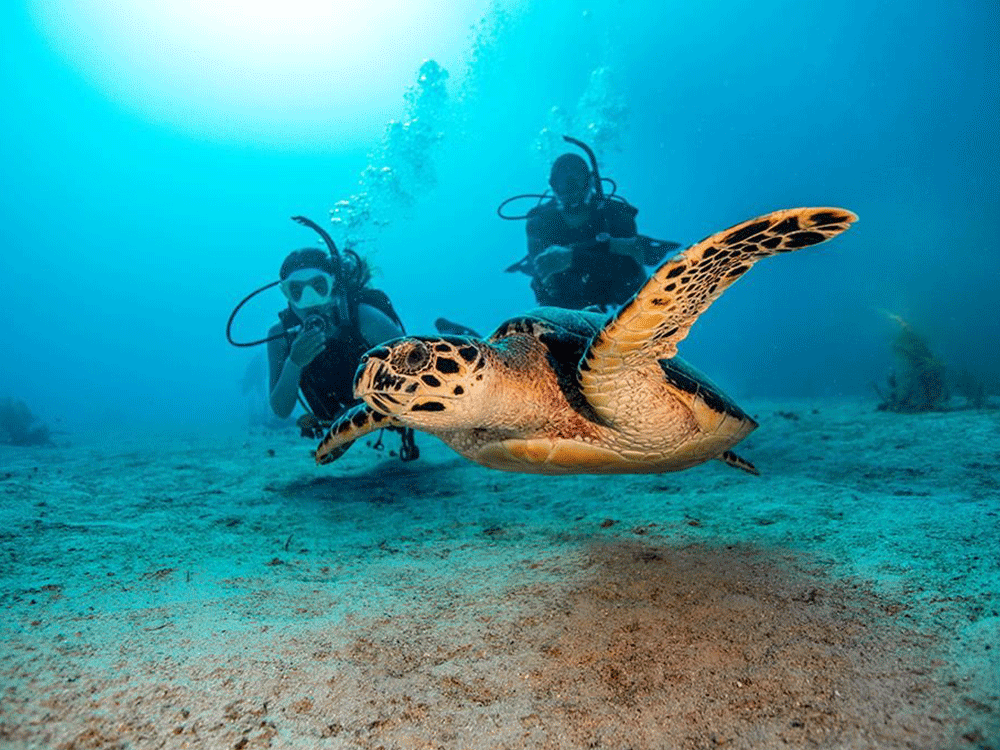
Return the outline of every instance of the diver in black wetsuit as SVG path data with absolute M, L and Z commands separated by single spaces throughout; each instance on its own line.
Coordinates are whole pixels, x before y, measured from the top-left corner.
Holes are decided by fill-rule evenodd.
M 385 294 L 373 288 L 344 284 L 328 255 L 320 249 L 308 248 L 292 252 L 285 260 L 280 269 L 281 288 L 289 303 L 287 308 L 279 313 L 279 321 L 269 330 L 268 355 L 270 378 L 270 405 L 277 416 L 284 418 L 292 412 L 300 389 L 313 414 L 321 421 L 331 420 L 346 406 L 355 403 L 352 393 L 352 382 L 360 357 L 370 348 L 389 339 L 403 335 L 402 326 Z
M 232 343 L 242 346 L 268 343 L 269 401 L 272 411 L 280 418 L 288 418 L 301 394 L 309 413 L 298 420 L 304 436 L 320 438 L 325 427 L 345 409 L 358 403 L 353 394 L 353 379 L 362 355 L 372 347 L 404 334 L 403 326 L 387 295 L 382 291 L 368 286 L 371 276 L 367 263 L 352 251 L 339 252 L 326 232 L 305 217 L 293 217 L 299 222 L 316 230 L 328 245 L 329 253 L 314 247 L 291 252 L 282 263 L 279 280 L 255 292 L 279 285 L 288 302 L 265 339 L 247 344 Z M 402 433 L 401 459 L 410 460 L 419 456 L 412 430 L 389 428 Z M 229 322 L 230 327 L 236 313 L 249 296 L 234 311 Z
M 567 153 L 557 157 L 551 168 L 549 182 L 554 198 L 531 209 L 525 217 L 528 248 L 527 256 L 506 270 L 523 272 L 532 277 L 531 285 L 539 304 L 578 309 L 594 306 L 604 309 L 618 307 L 630 298 L 648 278 L 644 265 L 658 263 L 668 251 L 680 246 L 676 243 L 657 240 L 638 234 L 635 217 L 639 210 L 620 197 L 604 195 L 595 157 L 588 146 L 565 135 L 565 140 L 582 148 L 590 158 L 591 166 L 576 153 Z M 502 218 L 522 218 L 505 216 L 501 211 L 505 202 L 498 210 Z

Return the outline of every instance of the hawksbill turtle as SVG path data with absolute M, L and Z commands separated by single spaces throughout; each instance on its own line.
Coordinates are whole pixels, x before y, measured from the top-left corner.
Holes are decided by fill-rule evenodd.
M 466 336 L 402 337 L 370 350 L 363 357 L 354 380 L 355 395 L 363 400 L 334 423 L 315 453 L 318 464 L 333 461 L 358 437 L 383 427 L 409 427 L 435 435 L 460 454 L 481 465 L 507 471 L 552 474 L 585 473 L 656 473 L 684 469 L 715 458 L 756 475 L 753 465 L 730 450 L 759 425 L 701 373 L 677 356 L 677 346 L 697 319 L 723 291 L 762 258 L 821 243 L 845 231 L 857 216 L 840 208 L 798 208 L 774 212 L 736 225 L 694 244 L 662 264 L 635 295 L 612 315 L 543 307 L 503 323 L 485 340 Z

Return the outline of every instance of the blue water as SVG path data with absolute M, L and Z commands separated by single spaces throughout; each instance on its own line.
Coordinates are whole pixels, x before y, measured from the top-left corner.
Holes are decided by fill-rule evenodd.
M 1000 395 L 1000 277 L 994 228 L 1000 224 L 1000 21 L 995 2 L 837 3 L 469 0 L 460 4 L 409 0 L 396 16 L 358 19 L 379 3 L 244 3 L 227 18 L 218 1 L 153 3 L 136 0 L 14 0 L 0 5 L 0 400 L 21 399 L 54 431 L 58 450 L 0 446 L 0 597 L 7 608 L 0 739 L 54 746 L 146 737 L 229 738 L 230 708 L 281 682 L 266 723 L 255 712 L 242 737 L 279 725 L 287 746 L 310 747 L 340 719 L 354 736 L 389 746 L 396 728 L 382 720 L 405 710 L 399 732 L 434 737 L 457 726 L 486 743 L 442 677 L 477 680 L 486 668 L 519 684 L 479 715 L 521 734 L 531 716 L 609 716 L 607 737 L 685 712 L 683 700 L 702 694 L 747 706 L 737 719 L 709 729 L 753 738 L 762 713 L 781 731 L 803 727 L 799 708 L 837 705 L 846 743 L 863 744 L 891 729 L 917 747 L 911 726 L 892 727 L 904 702 L 957 746 L 997 746 L 997 411 L 904 415 L 877 412 L 876 384 L 893 369 L 894 313 L 911 323 L 951 372 L 968 369 Z M 563 132 L 590 142 L 621 193 L 638 207 L 641 232 L 686 244 L 766 211 L 805 205 L 848 207 L 861 220 L 831 243 L 761 262 L 699 319 L 679 351 L 760 419 L 762 428 L 737 449 L 763 471 L 759 480 L 716 463 L 664 477 L 537 477 L 486 471 L 421 434 L 422 459 L 406 463 L 359 444 L 333 467 L 314 467 L 310 440 L 246 427 L 262 406 L 260 349 L 235 349 L 224 340 L 226 318 L 244 295 L 275 279 L 284 255 L 316 239 L 288 217 L 307 214 L 370 259 L 410 331 L 429 333 L 440 315 L 484 331 L 534 304 L 526 276 L 502 272 L 525 253 L 524 224 L 500 220 L 494 210 L 509 195 L 542 191 Z M 656 681 L 634 713 L 612 713 L 589 664 L 603 665 L 618 634 L 639 632 Z M 582 622 L 594 641 L 565 649 L 565 685 L 583 686 L 578 704 L 521 673 L 518 663 L 558 663 L 553 633 L 575 634 Z M 871 621 L 871 643 L 844 628 L 809 630 L 768 605 L 779 599 L 818 621 L 841 605 Z M 239 340 L 262 338 L 284 301 L 273 289 L 248 303 L 232 331 Z M 659 689 L 674 654 L 687 650 L 719 678 Z M 603 545 L 624 552 L 605 580 L 587 556 Z M 621 591 L 647 580 L 661 550 L 672 563 L 631 601 Z M 803 684 L 767 679 L 789 654 Z M 705 601 L 725 603 L 718 627 L 699 622 Z M 732 693 L 756 657 L 752 701 Z M 417 683 L 400 681 L 392 653 L 411 658 Z M 416 700 L 435 703 L 423 724 L 409 713 L 411 683 Z M 567 605 L 567 589 L 594 593 L 579 613 Z M 311 694 L 316 716 L 289 713 Z M 510 637 L 496 623 L 535 621 Z M 801 660 L 832 645 L 834 660 Z M 708 564 L 720 581 L 688 572 Z M 678 620 L 696 623 L 675 642 Z M 679 596 L 659 598 L 668 577 Z M 320 9 L 343 8 L 343 25 Z M 819 715 L 810 732 L 835 725 Z
M 23 399 L 44 419 L 69 431 L 84 425 L 238 425 L 247 422 L 241 378 L 253 352 L 233 349 L 223 339 L 225 319 L 241 296 L 274 278 L 285 253 L 314 239 L 287 218 L 302 213 L 325 223 L 337 201 L 374 200 L 373 217 L 349 233 L 380 270 L 376 283 L 390 293 L 411 332 L 427 332 L 440 314 L 484 331 L 533 304 L 526 278 L 502 272 L 524 253 L 523 224 L 497 219 L 494 207 L 510 194 L 542 191 L 555 140 L 538 134 L 565 129 L 597 146 L 603 171 L 637 207 L 640 231 L 687 243 L 760 213 L 800 205 L 841 205 L 861 215 L 856 228 L 825 246 L 760 264 L 701 318 L 680 351 L 737 396 L 869 394 L 891 367 L 892 311 L 915 324 L 950 367 L 969 367 L 987 379 L 1000 380 L 996 238 L 1000 200 L 998 133 L 998 18 L 994 4 L 933 1 L 902 3 L 600 2 L 582 7 L 572 2 L 483 4 L 482 21 L 456 41 L 436 41 L 418 56 L 397 61 L 409 78 L 355 95 L 357 111 L 273 105 L 268 123 L 220 115 L 215 101 L 172 92 L 180 106 L 157 113 L 141 104 L 163 93 L 143 90 L 142 60 L 118 65 L 118 95 L 81 67 L 69 48 L 95 46 L 95 30 L 81 26 L 70 41 L 54 39 L 38 20 L 38 3 L 8 2 L 3 10 L 0 222 L 3 244 L 0 395 Z M 236 322 L 238 338 L 259 338 L 282 302 L 276 295 L 256 299 Z M 447 70 L 446 99 L 436 99 L 416 82 L 422 56 L 436 58 Z M 387 122 L 417 119 L 434 137 L 387 135 Z M 396 194 L 361 176 L 367 167 L 388 168 L 398 181 Z M 321 101 L 338 85 L 303 76 L 301 86 Z M 318 63 L 337 52 L 316 50 Z

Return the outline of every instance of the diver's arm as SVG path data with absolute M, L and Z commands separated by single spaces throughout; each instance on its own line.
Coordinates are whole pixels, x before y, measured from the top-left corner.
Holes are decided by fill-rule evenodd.
M 529 234 L 527 239 L 528 255 L 531 258 L 535 258 L 545 250 L 549 245 L 540 237 Z
M 608 249 L 612 253 L 631 258 L 639 265 L 643 265 L 644 253 L 637 236 L 638 232 L 635 217 L 636 211 L 630 207 L 624 207 L 618 204 L 613 204 L 605 207 L 604 211 L 612 212 L 607 221 L 610 238 Z
M 359 303 L 358 308 L 358 326 L 362 337 L 371 347 L 403 335 L 402 329 L 389 317 L 385 313 L 370 305 Z
M 529 231 L 528 238 L 528 252 L 525 272 L 530 276 L 536 279 L 541 279 L 548 275 L 546 268 L 547 259 L 542 257 L 551 246 L 547 246 L 545 242 L 540 237 L 533 235 Z
M 272 410 L 278 417 L 283 419 L 289 416 L 294 408 L 297 397 L 301 368 L 289 359 L 289 347 L 286 339 L 283 337 L 268 341 L 269 380 L 270 384 L 269 402 Z M 268 335 L 274 335 L 281 332 L 280 326 L 273 326 Z
M 559 245 L 551 245 L 533 259 L 532 267 L 534 277 L 545 283 L 550 276 L 568 269 L 573 264 L 573 252 L 571 248 Z
M 272 390 L 270 396 L 270 404 L 273 412 L 280 418 L 287 418 L 291 413 L 296 403 L 301 372 L 301 368 L 294 364 L 290 359 L 286 359 L 276 386 Z
M 530 259 L 534 259 L 553 243 L 549 242 L 545 236 L 543 219 L 536 215 L 530 213 L 526 225 L 526 232 L 528 256 Z
M 325 345 L 322 333 L 315 331 L 302 331 L 297 335 L 290 348 L 284 336 L 268 342 L 268 356 L 271 388 L 269 398 L 269 402 L 273 412 L 280 418 L 288 418 L 296 404 L 302 369 L 322 351 Z M 270 335 L 274 335 L 283 331 L 279 326 L 273 326 Z

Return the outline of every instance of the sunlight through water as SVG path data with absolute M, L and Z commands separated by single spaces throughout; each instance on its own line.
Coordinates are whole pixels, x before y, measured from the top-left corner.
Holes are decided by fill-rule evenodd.
M 173 0 L 164 3 L 135 0 L 76 0 L 70 3 L 32 0 L 32 17 L 51 43 L 76 71 L 110 99 L 152 121 L 211 139 L 294 143 L 332 137 L 367 138 L 399 107 L 399 94 L 425 58 L 433 57 L 446 66 L 460 58 L 471 26 L 488 3 L 484 0 L 459 4 L 414 0 L 404 3 L 379 0 L 288 0 L 278 3 L 261 0 Z

